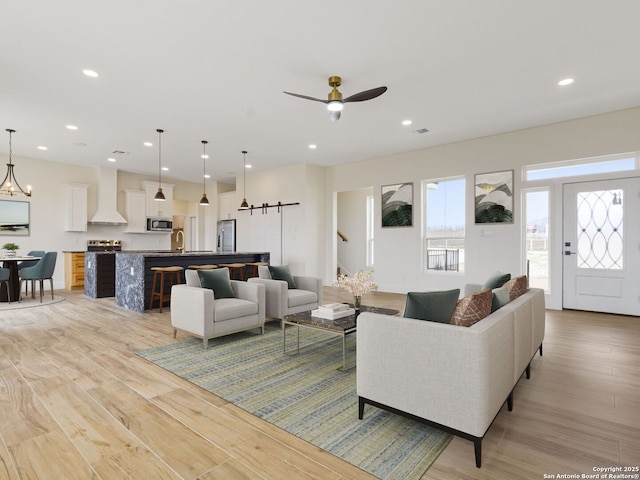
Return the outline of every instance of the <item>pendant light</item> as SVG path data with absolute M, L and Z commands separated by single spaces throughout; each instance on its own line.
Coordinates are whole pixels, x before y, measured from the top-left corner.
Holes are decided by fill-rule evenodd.
M 243 200 L 240 207 L 240 210 L 248 210 L 249 206 L 246 199 L 246 157 L 247 151 L 242 151 L 243 157 Z
M 25 192 L 20 186 L 15 177 L 14 170 L 14 166 L 12 162 L 12 135 L 16 131 L 12 129 L 5 129 L 9 134 L 9 163 L 7 163 L 7 167 L 8 167 L 6 175 L 0 185 L 0 193 L 6 195 L 14 196 L 20 194 L 30 197 L 32 193 L 30 185 Z
M 154 197 L 154 200 L 159 201 L 165 201 L 166 199 L 164 195 L 162 190 L 161 175 L 161 135 L 164 131 L 161 129 L 157 129 L 158 134 L 159 138 L 158 143 L 159 156 L 158 185 L 158 190 Z
M 205 185 L 206 177 L 206 157 L 207 159 L 206 150 L 206 144 L 209 143 L 205 140 L 202 140 L 203 148 L 203 156 L 202 154 L 203 162 L 203 195 L 201 199 L 200 200 L 199 205 L 206 206 L 210 205 L 209 204 L 206 193 L 206 183 Z

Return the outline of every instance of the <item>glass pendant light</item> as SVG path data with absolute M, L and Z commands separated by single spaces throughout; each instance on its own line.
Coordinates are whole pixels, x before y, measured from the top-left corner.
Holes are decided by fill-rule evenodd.
M 27 191 L 23 190 L 15 178 L 14 167 L 12 160 L 12 135 L 16 131 L 12 129 L 5 129 L 9 134 L 9 163 L 7 163 L 7 167 L 8 167 L 6 175 L 0 185 L 0 193 L 6 195 L 14 196 L 20 194 L 30 197 L 32 193 L 30 185 L 27 185 Z
M 207 159 L 206 150 L 206 144 L 209 143 L 205 140 L 202 140 L 203 148 L 203 153 L 202 157 L 203 159 L 203 195 L 201 199 L 200 200 L 199 205 L 206 206 L 210 205 L 209 204 L 206 193 L 206 183 L 205 185 L 206 177 L 206 157 Z
M 240 210 L 245 210 L 249 209 L 249 206 L 246 199 L 246 157 L 247 151 L 242 151 L 243 157 L 243 200 L 240 207 Z
M 161 129 L 157 129 L 158 134 L 159 138 L 158 143 L 159 154 L 158 179 L 158 190 L 154 197 L 154 200 L 159 201 L 165 201 L 166 199 L 164 195 L 162 190 L 161 175 L 161 135 L 164 131 Z

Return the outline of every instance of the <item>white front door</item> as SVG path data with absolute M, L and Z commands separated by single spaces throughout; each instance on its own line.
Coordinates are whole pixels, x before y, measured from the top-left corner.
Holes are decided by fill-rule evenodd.
M 568 184 L 564 184 L 563 219 L 563 308 L 640 316 L 640 178 L 628 178 L 611 180 Z

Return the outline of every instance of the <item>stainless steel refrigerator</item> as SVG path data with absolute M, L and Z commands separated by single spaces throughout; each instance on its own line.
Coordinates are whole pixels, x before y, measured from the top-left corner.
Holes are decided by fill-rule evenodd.
M 235 252 L 236 248 L 236 235 L 235 237 L 236 222 L 236 219 L 217 221 L 217 252 Z

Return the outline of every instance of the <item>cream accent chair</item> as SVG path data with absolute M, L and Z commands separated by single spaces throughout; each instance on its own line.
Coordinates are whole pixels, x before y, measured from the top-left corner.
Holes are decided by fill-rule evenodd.
M 185 270 L 186 284 L 173 285 L 171 292 L 171 322 L 174 329 L 174 339 L 178 330 L 182 330 L 202 338 L 205 350 L 208 346 L 208 340 L 214 338 L 256 328 L 260 328 L 264 334 L 265 312 L 265 289 L 263 285 L 230 280 L 235 297 L 215 299 L 213 290 L 201 287 L 198 271 L 192 270 Z
M 323 287 L 321 278 L 301 276 L 292 276 L 298 289 L 289 289 L 286 281 L 272 279 L 268 266 L 258 266 L 258 278 L 249 278 L 246 282 L 251 283 L 262 284 L 265 286 L 266 298 L 266 316 L 282 320 L 287 315 L 314 309 L 322 304 Z

